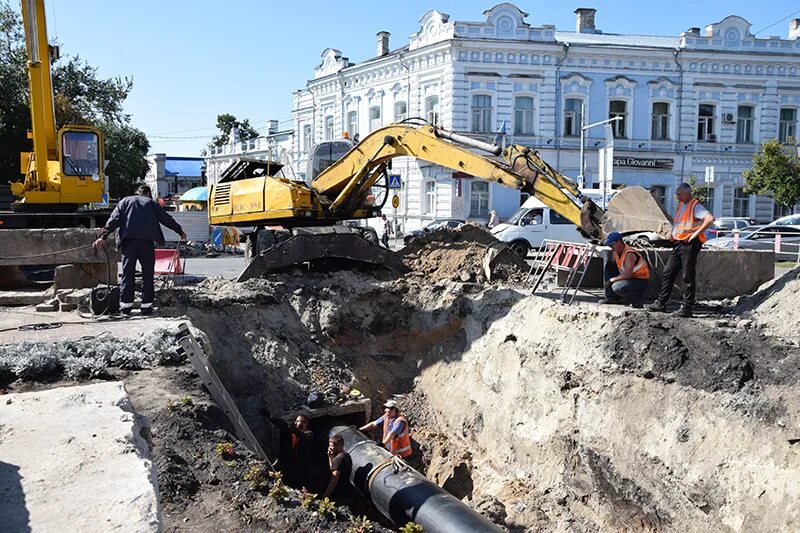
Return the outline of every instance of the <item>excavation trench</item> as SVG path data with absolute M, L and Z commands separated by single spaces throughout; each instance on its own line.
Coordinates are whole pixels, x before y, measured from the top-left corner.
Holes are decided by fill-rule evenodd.
M 742 319 L 735 309 L 724 319 L 681 321 L 670 317 L 569 308 L 524 293 L 511 286 L 470 283 L 410 275 L 386 280 L 347 271 L 323 274 L 279 275 L 238 284 L 211 280 L 199 288 L 176 290 L 164 304 L 184 314 L 209 337 L 213 364 L 257 436 L 269 442 L 272 429 L 264 422 L 263 409 L 287 418 L 306 410 L 310 393 L 319 395 L 323 405 L 336 406 L 354 397 L 353 389 L 372 400 L 372 417 L 377 417 L 383 400 L 396 396 L 411 421 L 416 450 L 428 478 L 498 525 L 511 530 L 562 531 L 644 530 L 649 531 L 738 531 L 787 530 L 800 519 L 798 477 L 798 357 L 796 345 Z

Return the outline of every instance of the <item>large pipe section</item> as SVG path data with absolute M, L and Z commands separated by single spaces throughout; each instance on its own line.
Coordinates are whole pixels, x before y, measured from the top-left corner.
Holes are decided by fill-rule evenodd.
M 350 454 L 353 466 L 350 480 L 360 493 L 369 497 L 379 511 L 397 525 L 402 526 L 411 520 L 422 526 L 427 533 L 502 532 L 500 528 L 447 492 L 414 470 L 395 460 L 386 449 L 368 438 L 354 427 L 337 426 L 330 429 L 329 436 L 340 435 L 344 440 L 344 450 Z

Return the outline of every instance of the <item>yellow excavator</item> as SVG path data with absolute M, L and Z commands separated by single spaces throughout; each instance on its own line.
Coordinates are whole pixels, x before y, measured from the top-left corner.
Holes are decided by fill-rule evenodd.
M 356 145 L 347 140 L 328 141 L 312 148 L 307 175 L 308 184 L 285 178 L 281 164 L 244 158 L 228 167 L 209 194 L 209 220 L 211 224 L 256 228 L 246 239 L 246 256 L 250 263 L 239 277 L 240 281 L 270 272 L 309 262 L 334 260 L 375 264 L 401 272 L 404 268 L 398 256 L 378 245 L 374 232 L 362 227 L 350 228 L 336 223 L 379 216 L 382 202 L 376 202 L 375 186 L 386 182 L 392 158 L 411 157 L 529 193 L 569 220 L 589 239 L 602 240 L 609 231 L 649 231 L 668 238 L 671 225 L 669 218 L 649 192 L 639 187 L 626 188 L 615 195 L 606 212 L 582 194 L 574 182 L 551 167 L 531 148 L 515 145 L 504 148 L 434 126 L 418 119 L 375 130 Z M 383 202 L 388 195 L 384 189 Z
M 23 181 L 11 183 L 11 192 L 21 199 L 11 205 L 16 213 L 0 213 L 0 228 L 92 226 L 104 223 L 109 211 L 95 211 L 77 212 L 82 205 L 103 202 L 105 190 L 103 139 L 100 130 L 87 126 L 66 125 L 58 131 L 56 127 L 51 70 L 51 62 L 58 58 L 58 47 L 48 46 L 44 0 L 21 0 L 28 61 L 27 66 L 29 79 L 32 128 L 27 135 L 33 142 L 33 152 L 21 152 L 21 172 L 24 176 Z

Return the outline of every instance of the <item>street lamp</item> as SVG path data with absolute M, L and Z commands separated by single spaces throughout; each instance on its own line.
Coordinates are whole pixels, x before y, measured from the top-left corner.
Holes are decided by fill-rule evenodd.
M 580 170 L 578 180 L 579 188 L 585 187 L 584 178 L 585 180 L 585 132 L 594 127 L 622 120 L 623 117 L 619 116 L 587 125 L 581 125 L 580 146 Z M 581 113 L 581 123 L 585 122 L 585 104 L 582 104 Z

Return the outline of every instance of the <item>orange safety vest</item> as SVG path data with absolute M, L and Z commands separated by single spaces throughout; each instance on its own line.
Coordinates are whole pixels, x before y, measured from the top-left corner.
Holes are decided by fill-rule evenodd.
M 388 433 L 390 432 L 392 423 L 398 421 L 404 422 L 404 428 L 400 435 L 395 435 L 391 440 L 389 444 L 389 451 L 394 455 L 398 455 L 402 458 L 409 457 L 412 453 L 411 441 L 410 437 L 409 424 L 406 418 L 402 415 L 398 415 L 398 417 L 390 420 L 387 415 L 383 415 L 383 440 L 385 440 Z
M 687 204 L 679 203 L 674 218 L 674 228 L 673 235 L 676 240 L 683 241 L 687 241 L 696 230 L 700 228 L 702 221 L 694 218 L 694 210 L 699 201 L 693 197 Z M 697 237 L 702 244 L 706 241 L 706 236 L 704 231 Z M 681 206 L 685 206 L 682 212 L 681 211 Z
M 630 253 L 634 254 L 638 259 L 633 268 L 632 277 L 634 279 L 638 279 L 649 280 L 650 276 L 647 261 L 637 252 L 632 248 L 626 244 L 621 254 L 614 253 L 614 257 L 620 273 L 622 272 L 626 256 Z

